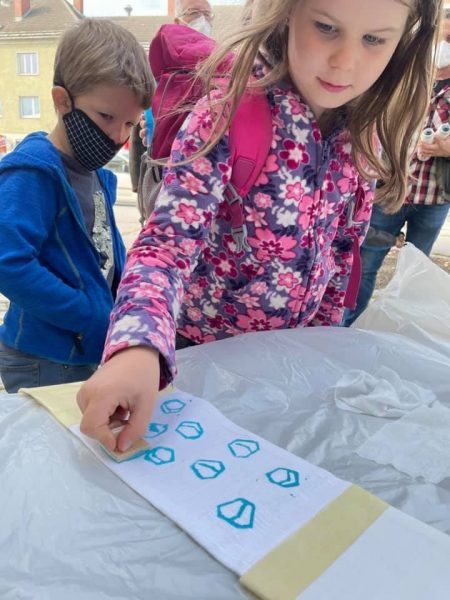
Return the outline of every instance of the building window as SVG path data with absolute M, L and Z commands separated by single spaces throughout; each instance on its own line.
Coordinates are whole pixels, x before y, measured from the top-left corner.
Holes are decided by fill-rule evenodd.
M 21 75 L 37 75 L 39 67 L 38 62 L 38 53 L 17 53 L 17 73 Z
M 21 118 L 40 118 L 40 102 L 39 97 L 35 96 L 31 96 L 29 97 L 19 97 L 20 107 L 20 114 Z

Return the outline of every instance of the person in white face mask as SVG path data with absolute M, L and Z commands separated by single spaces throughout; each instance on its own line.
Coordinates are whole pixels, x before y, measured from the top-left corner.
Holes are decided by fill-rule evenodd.
M 450 4 L 444 6 L 444 18 L 442 23 L 442 27 L 438 43 L 437 44 L 435 54 L 435 63 L 438 70 L 437 79 L 440 80 L 449 78 L 450 70 L 446 68 L 450 66 Z
M 175 11 L 176 15 L 175 19 L 175 23 L 180 24 L 184 24 L 208 36 L 212 36 L 212 24 L 214 16 L 210 3 L 206 0 L 177 0 L 175 6 Z
M 436 53 L 436 65 L 439 70 L 444 69 L 450 65 L 450 43 L 447 39 L 443 39 L 438 43 Z

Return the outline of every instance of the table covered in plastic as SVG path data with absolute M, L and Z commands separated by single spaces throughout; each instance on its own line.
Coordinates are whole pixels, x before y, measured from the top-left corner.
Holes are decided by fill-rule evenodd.
M 251 597 L 239 585 L 236 578 L 185 534 L 108 470 L 93 454 L 41 407 L 25 396 L 0 394 L 0 510 L 0 597 L 4 600 L 38 599 L 53 600 L 123 600 L 156 598 L 160 600 L 229 600 Z M 354 450 L 386 423 L 387 419 L 341 410 L 334 401 L 335 385 L 350 368 L 374 375 L 382 365 L 394 369 L 400 377 L 432 391 L 444 406 L 450 407 L 450 355 L 398 334 L 334 328 L 313 328 L 253 334 L 179 351 L 177 387 L 213 402 L 230 420 L 346 480 L 354 482 L 407 513 L 450 535 L 450 478 L 436 486 L 421 478 L 414 479 L 389 466 L 383 466 L 358 456 Z

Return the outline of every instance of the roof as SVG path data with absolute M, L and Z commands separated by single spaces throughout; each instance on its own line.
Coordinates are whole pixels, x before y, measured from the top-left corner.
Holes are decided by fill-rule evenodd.
M 111 20 L 121 25 L 133 33 L 141 44 L 147 46 L 162 25 L 168 23 L 172 22 L 172 18 L 168 16 L 124 16 L 122 17 L 110 17 Z M 223 39 L 223 37 L 236 31 L 240 26 L 243 8 L 242 6 L 214 6 L 215 19 L 213 25 L 213 37 L 216 39 Z
M 36 38 L 57 37 L 68 28 L 76 23 L 82 16 L 69 4 L 64 0 L 31 0 L 30 5 L 30 11 L 19 21 L 15 21 L 14 10 L 14 0 L 11 0 L 10 6 L 5 6 L 0 3 L 0 40 L 4 40 L 31 37 Z
M 162 25 L 172 22 L 171 16 L 125 16 L 123 17 L 109 17 L 110 20 L 122 26 L 129 31 L 134 34 L 137 39 L 142 45 L 147 47 L 149 43 Z
M 214 21 L 213 38 L 220 40 L 228 36 L 237 32 L 241 27 L 242 22 L 243 6 L 237 5 L 229 5 L 225 6 L 213 6 L 213 10 L 215 15 Z
M 14 15 L 14 0 L 11 0 L 11 4 L 8 8 L 0 3 L 0 41 L 24 38 L 38 38 L 57 37 L 68 28 L 76 23 L 82 16 L 65 0 L 31 0 L 31 9 L 20 21 L 16 21 Z M 126 16 L 122 17 L 108 17 L 113 21 L 121 25 L 134 34 L 140 43 L 147 46 L 162 24 L 172 22 L 171 16 Z M 237 30 L 240 26 L 242 11 L 242 6 L 214 6 L 215 17 L 214 24 L 214 38 L 221 38 Z

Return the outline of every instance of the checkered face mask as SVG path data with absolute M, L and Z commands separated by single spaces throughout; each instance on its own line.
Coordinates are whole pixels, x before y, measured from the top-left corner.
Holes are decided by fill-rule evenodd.
M 74 155 L 78 162 L 88 170 L 93 171 L 107 164 L 121 148 L 124 144 L 117 144 L 103 132 L 103 130 L 85 113 L 81 110 L 76 108 L 64 115 L 63 119 L 69 142 L 73 151 Z

